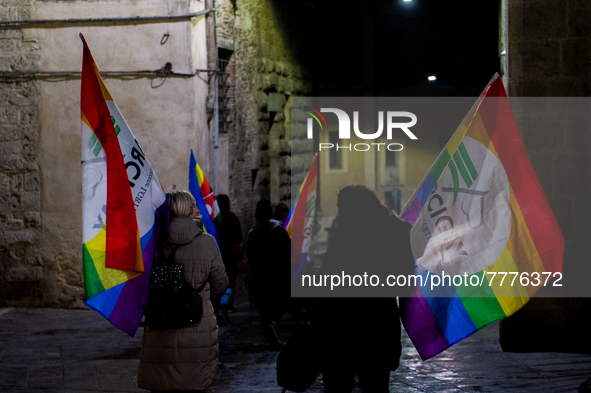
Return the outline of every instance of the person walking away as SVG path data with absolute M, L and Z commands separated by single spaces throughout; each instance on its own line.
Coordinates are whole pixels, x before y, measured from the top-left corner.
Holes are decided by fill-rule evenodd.
M 151 330 L 147 325 L 143 332 L 138 379 L 138 387 L 156 392 L 202 392 L 218 378 L 218 334 L 215 316 L 210 297 L 223 295 L 229 283 L 215 238 L 203 232 L 203 224 L 193 196 L 189 192 L 176 190 L 165 194 L 171 212 L 170 230 L 165 242 L 179 246 L 176 252 L 175 261 L 184 265 L 185 280 L 194 288 L 198 288 L 207 281 L 201 295 L 203 302 L 203 313 L 200 322 L 179 329 L 161 330 Z
M 290 265 L 291 251 L 291 240 L 286 230 L 279 221 L 272 219 L 273 211 L 269 200 L 263 199 L 257 203 L 255 215 L 256 224 L 250 229 L 247 239 L 247 255 L 251 270 L 251 277 L 249 289 L 249 296 L 251 301 L 259 310 L 267 342 L 272 346 L 276 346 L 278 342 L 275 326 L 288 305 L 291 294 L 291 269 Z
M 285 221 L 289 215 L 290 209 L 288 205 L 282 202 L 278 202 L 275 206 L 273 219 L 274 219 L 280 222 L 285 228 Z
M 239 218 L 230 209 L 230 200 L 227 195 L 221 194 L 216 197 L 221 213 L 221 223 L 218 227 L 218 231 L 220 242 L 220 250 L 225 268 L 229 279 L 230 284 L 231 294 L 226 309 L 227 312 L 235 312 L 233 304 L 235 293 L 235 285 L 238 272 L 238 264 L 242 259 L 242 253 L 240 246 L 243 240 L 243 234 Z
M 294 331 L 297 327 L 308 321 L 308 315 L 311 308 L 312 299 L 294 297 L 289 299 L 289 309 L 291 309 L 292 315 L 292 327 Z M 275 206 L 273 219 L 279 221 L 285 228 L 285 221 L 289 215 L 290 209 L 288 205 L 282 202 L 278 202 Z
M 359 377 L 361 392 L 382 393 L 389 392 L 389 373 L 398 368 L 401 351 L 401 330 L 396 298 L 359 298 L 321 298 L 316 303 L 313 318 L 317 324 L 322 348 L 324 386 L 327 393 L 338 392 L 351 392 L 355 375 Z M 339 224 L 325 255 L 320 274 L 372 275 L 378 275 L 382 281 L 389 275 L 413 274 L 413 261 L 409 238 L 411 226 L 392 215 L 371 190 L 361 185 L 344 187 L 339 193 L 337 199 Z M 351 288 L 351 296 L 364 288 Z

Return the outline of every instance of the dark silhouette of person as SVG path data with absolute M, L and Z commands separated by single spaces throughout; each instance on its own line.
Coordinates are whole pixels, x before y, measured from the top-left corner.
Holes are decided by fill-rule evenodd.
M 322 346 L 322 370 L 326 392 L 351 392 L 355 375 L 358 375 L 362 391 L 375 393 L 388 392 L 390 372 L 398 368 L 401 351 L 401 330 L 396 297 L 359 297 L 377 293 L 381 296 L 390 289 L 381 286 L 377 287 L 353 286 L 339 289 L 350 291 L 345 293 L 350 298 L 321 298 L 315 304 L 314 321 L 317 325 Z M 413 261 L 409 238 L 411 226 L 399 219 L 389 211 L 372 191 L 363 185 L 345 186 L 338 194 L 338 227 L 325 255 L 320 274 L 355 275 L 378 275 L 383 283 L 388 275 L 413 274 Z
M 312 301 L 311 299 L 294 297 L 289 300 L 289 307 L 292 312 L 292 319 L 293 329 L 296 329 L 300 325 L 307 322 L 311 307 Z M 280 222 L 285 228 L 285 221 L 289 215 L 290 209 L 288 205 L 282 202 L 280 202 L 275 205 L 274 214 L 274 219 Z
M 280 202 L 275 205 L 274 213 L 274 217 L 273 218 L 278 221 L 285 225 L 285 221 L 287 218 L 289 214 L 290 209 L 288 205 L 282 202 Z
M 281 222 L 273 219 L 273 211 L 269 200 L 263 199 L 257 203 L 255 215 L 256 222 L 249 232 L 247 240 L 247 255 L 251 270 L 251 277 L 249 291 L 250 300 L 259 310 L 266 338 L 271 346 L 276 346 L 278 342 L 275 326 L 288 304 L 291 294 L 290 290 L 291 270 L 290 264 L 291 254 L 291 240 Z
M 221 194 L 216 197 L 221 214 L 221 224 L 217 227 L 218 231 L 220 243 L 220 250 L 225 267 L 230 283 L 231 294 L 226 309 L 229 313 L 234 311 L 233 302 L 235 294 L 235 285 L 238 272 L 238 265 L 242 258 L 242 254 L 240 246 L 243 240 L 243 234 L 239 218 L 230 209 L 230 200 L 227 195 Z

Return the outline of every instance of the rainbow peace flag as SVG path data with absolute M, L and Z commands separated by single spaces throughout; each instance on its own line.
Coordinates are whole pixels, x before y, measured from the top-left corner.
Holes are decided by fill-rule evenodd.
M 296 279 L 302 274 L 305 264 L 311 241 L 316 207 L 316 195 L 318 174 L 317 167 L 317 154 L 301 186 L 284 225 L 291 239 L 292 245 L 292 255 L 291 259 L 292 267 L 292 278 Z
M 412 224 L 411 245 L 416 264 L 415 272 L 425 278 L 429 275 L 466 275 L 466 281 L 451 283 L 446 279 L 445 285 L 416 287 L 413 297 L 401 301 L 401 317 L 406 330 L 423 360 L 429 359 L 487 325 L 514 313 L 527 303 L 541 286 L 533 280 L 537 272 L 543 283 L 542 272 L 561 272 L 564 246 L 563 236 L 528 157 L 507 98 L 501 79 L 497 74 L 493 78 L 435 162 L 400 214 L 402 218 Z M 531 280 L 515 280 L 510 284 L 514 275 L 509 275 L 502 286 L 500 272 L 527 273 Z M 484 283 L 475 287 L 470 283 Z
M 189 189 L 196 200 L 196 204 L 202 216 L 205 232 L 215 237 L 219 247 L 219 237 L 216 225 L 221 224 L 221 213 L 212 188 L 203 173 L 197 162 L 191 149 L 189 176 Z
M 145 155 L 121 114 L 100 76 L 84 37 L 80 34 L 83 44 L 83 56 L 81 96 L 82 142 L 82 160 L 83 254 L 84 286 L 86 304 L 109 320 L 116 327 L 133 336 L 138 328 L 147 303 L 149 278 L 157 235 L 161 224 L 167 225 L 168 209 L 164 193 Z

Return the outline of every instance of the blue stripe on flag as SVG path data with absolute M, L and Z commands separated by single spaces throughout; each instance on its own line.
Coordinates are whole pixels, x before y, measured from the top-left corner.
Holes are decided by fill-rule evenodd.
M 104 318 L 109 319 L 110 316 L 114 308 L 117 303 L 118 299 L 123 287 L 126 283 L 125 282 L 102 292 L 86 300 L 86 304 L 92 309 L 96 311 L 101 314 Z
M 146 249 L 146 247 L 151 239 L 154 230 L 154 226 L 153 224 L 149 231 L 140 238 L 140 241 L 142 252 Z
M 431 291 L 431 281 L 427 281 L 427 285 L 423 286 L 422 289 L 426 299 L 436 318 L 439 325 L 450 345 L 454 344 L 469 336 L 478 330 L 475 326 L 466 310 L 453 285 L 449 285 L 447 278 L 444 285 L 434 286 Z M 431 273 L 429 278 L 432 279 L 433 274 Z
M 425 179 L 425 180 L 421 189 L 418 193 L 416 198 L 424 205 L 429 197 L 432 191 L 435 186 L 436 182 L 432 174 L 429 174 Z

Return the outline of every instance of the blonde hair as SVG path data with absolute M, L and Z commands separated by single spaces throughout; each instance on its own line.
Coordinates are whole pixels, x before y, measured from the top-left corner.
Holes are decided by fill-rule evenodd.
M 193 213 L 193 209 L 196 205 L 195 199 L 191 193 L 187 191 L 183 190 L 174 190 L 166 193 L 166 199 L 170 206 L 170 212 L 172 216 L 183 217 L 189 217 Z

